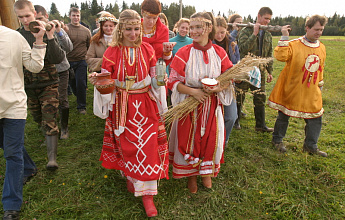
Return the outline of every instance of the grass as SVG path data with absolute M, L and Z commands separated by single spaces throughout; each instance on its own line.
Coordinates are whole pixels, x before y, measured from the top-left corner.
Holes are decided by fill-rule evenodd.
M 199 178 L 199 192 L 193 196 L 186 188 L 186 179 L 160 180 L 159 193 L 154 199 L 159 213 L 158 219 L 345 219 L 345 153 L 344 146 L 345 116 L 344 77 L 345 37 L 322 37 L 327 49 L 327 58 L 325 70 L 325 83 L 323 94 L 325 113 L 323 119 L 323 126 L 318 146 L 329 154 L 328 159 L 309 155 L 301 152 L 304 136 L 304 120 L 291 118 L 285 141 L 289 144 L 287 154 L 279 154 L 270 144 L 271 135 L 254 132 L 254 116 L 251 94 L 247 95 L 245 103 L 245 111 L 249 116 L 241 121 L 242 130 L 233 130 L 224 154 L 225 162 L 218 177 L 213 179 L 213 189 L 209 190 L 203 188 Z M 93 88 L 89 86 L 87 115 L 79 115 L 76 110 L 76 98 L 70 95 L 71 114 L 70 119 L 70 140 L 59 140 L 58 161 L 60 168 L 53 173 L 44 169 L 47 162 L 46 149 L 40 146 L 45 139 L 29 114 L 26 127 L 25 145 L 29 153 L 39 168 L 39 173 L 24 188 L 24 202 L 22 208 L 22 219 L 145 219 L 146 217 L 140 198 L 136 198 L 126 190 L 125 180 L 118 171 L 104 169 L 98 160 L 101 151 L 104 128 L 104 121 L 92 115 L 92 100 Z M 266 121 L 269 126 L 273 126 L 277 112 L 266 107 Z M 274 64 L 274 81 L 285 64 L 277 61 Z M 2 150 L 0 160 L 1 186 L 5 169 Z M 268 95 L 274 86 L 275 81 L 267 85 Z M 278 38 L 274 37 L 275 46 Z

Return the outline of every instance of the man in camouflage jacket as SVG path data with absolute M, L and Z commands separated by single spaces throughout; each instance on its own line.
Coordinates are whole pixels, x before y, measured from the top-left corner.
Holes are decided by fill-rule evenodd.
M 272 14 L 271 8 L 266 7 L 262 7 L 259 11 L 256 23 L 253 27 L 247 27 L 242 29 L 239 35 L 238 42 L 240 53 L 241 59 L 249 53 L 257 56 L 266 57 L 272 57 L 272 36 L 270 32 L 262 30 L 260 30 L 260 25 L 267 25 L 270 21 Z M 272 132 L 274 129 L 266 127 L 265 118 L 265 105 L 266 99 L 265 86 L 265 82 L 269 83 L 273 80 L 272 74 L 273 68 L 273 64 L 271 61 L 266 67 L 260 66 L 261 78 L 261 88 L 256 87 L 247 82 L 242 82 L 236 83 L 236 94 L 238 114 L 238 118 L 235 124 L 235 128 L 240 129 L 240 125 L 239 122 L 241 114 L 240 114 L 245 97 L 245 93 L 250 89 L 253 93 L 254 105 L 254 110 L 256 122 L 255 128 L 257 131 L 268 132 Z M 267 75 L 267 81 L 266 78 L 266 73 Z
M 58 64 L 62 62 L 65 56 L 64 52 L 59 45 L 57 40 L 54 36 L 55 30 L 55 26 L 53 22 L 48 22 L 52 25 L 52 29 L 45 34 L 43 40 L 47 45 L 44 62 L 44 68 L 38 73 L 33 73 L 24 68 L 24 79 L 25 91 L 28 97 L 28 107 L 34 119 L 41 127 L 45 134 L 47 147 L 48 159 L 47 169 L 55 170 L 59 167 L 56 162 L 57 150 L 57 143 L 59 130 L 56 121 L 59 104 L 58 95 L 59 76 L 55 64 Z M 32 48 L 35 39 L 29 28 L 29 23 L 35 20 L 36 12 L 31 2 L 19 0 L 14 5 L 15 12 L 23 26 L 18 30 L 27 41 Z

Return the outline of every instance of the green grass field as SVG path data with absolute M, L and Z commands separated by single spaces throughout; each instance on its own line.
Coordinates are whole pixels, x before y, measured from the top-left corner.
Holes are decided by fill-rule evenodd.
M 271 144 L 271 135 L 254 132 L 254 116 L 251 94 L 247 95 L 244 112 L 249 116 L 241 121 L 242 130 L 233 130 L 224 154 L 225 162 L 218 177 L 213 179 L 213 189 L 208 190 L 203 187 L 199 178 L 199 192 L 191 195 L 186 187 L 186 179 L 164 179 L 159 182 L 159 193 L 155 198 L 155 203 L 159 213 L 157 219 L 345 219 L 345 111 L 345 79 L 344 75 L 345 37 L 322 37 L 321 41 L 327 46 L 327 58 L 324 76 L 325 85 L 323 92 L 324 107 L 323 126 L 318 147 L 329 154 L 328 159 L 302 153 L 304 134 L 304 120 L 291 118 L 289 128 L 285 139 L 289 151 L 285 154 L 278 153 Z M 24 203 L 22 207 L 22 219 L 145 219 L 146 215 L 140 198 L 136 198 L 126 190 L 125 180 L 118 171 L 103 169 L 99 161 L 105 122 L 92 114 L 92 102 L 93 86 L 88 87 L 88 115 L 77 114 L 75 97 L 70 96 L 70 140 L 59 140 L 58 161 L 60 168 L 54 172 L 50 172 L 45 169 L 47 159 L 45 147 L 41 147 L 44 138 L 37 126 L 29 115 L 26 127 L 25 145 L 29 153 L 39 168 L 39 172 L 24 188 Z M 274 81 L 267 86 L 267 95 L 271 91 L 284 64 L 275 60 L 274 67 Z M 272 127 L 275 121 L 276 111 L 266 107 L 267 124 Z M 1 150 L 0 155 L 0 186 L 4 181 L 5 161 Z M 274 46 L 279 38 L 274 37 Z

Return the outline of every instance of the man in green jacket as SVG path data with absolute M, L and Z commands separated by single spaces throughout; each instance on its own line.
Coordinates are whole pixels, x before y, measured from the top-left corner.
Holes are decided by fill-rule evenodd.
M 254 27 L 246 27 L 242 29 L 239 35 L 238 42 L 240 53 L 241 59 L 249 53 L 257 56 L 264 57 L 272 57 L 272 36 L 270 32 L 266 31 L 260 29 L 260 25 L 268 25 L 271 19 L 272 15 L 272 10 L 267 7 L 262 7 L 258 13 L 256 22 Z M 261 66 L 259 67 L 261 74 L 261 88 L 256 87 L 247 82 L 236 83 L 236 94 L 238 114 L 238 118 L 235 124 L 235 128 L 240 129 L 239 119 L 240 120 L 242 106 L 245 98 L 245 94 L 249 89 L 253 92 L 254 104 L 254 110 L 256 123 L 255 128 L 256 131 L 269 132 L 273 132 L 273 129 L 266 126 L 265 119 L 265 104 L 266 100 L 265 85 L 265 81 L 268 83 L 272 81 L 273 62 L 265 67 Z M 265 79 L 267 74 L 267 80 Z

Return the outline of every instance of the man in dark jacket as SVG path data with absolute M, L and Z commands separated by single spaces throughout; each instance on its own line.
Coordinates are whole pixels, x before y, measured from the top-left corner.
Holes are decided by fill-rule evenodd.
M 241 59 L 249 53 L 257 56 L 264 57 L 272 57 L 272 36 L 270 32 L 264 30 L 260 30 L 260 25 L 268 25 L 271 19 L 272 15 L 272 10 L 267 7 L 262 7 L 259 11 L 257 16 L 257 20 L 253 28 L 249 28 L 247 27 L 242 29 L 239 35 L 238 43 Z M 240 113 L 245 98 L 245 94 L 248 90 L 250 88 L 253 93 L 254 103 L 254 110 L 256 123 L 255 130 L 265 132 L 271 132 L 274 130 L 266 126 L 265 119 L 265 104 L 266 100 L 265 85 L 265 81 L 268 83 L 272 81 L 273 62 L 265 67 L 259 67 L 261 74 L 261 88 L 256 87 L 247 82 L 236 83 L 236 97 L 237 101 L 238 113 Z M 241 114 L 238 114 L 238 119 L 235 124 L 235 127 L 240 128 L 239 121 Z M 267 72 L 267 80 L 265 78 Z

